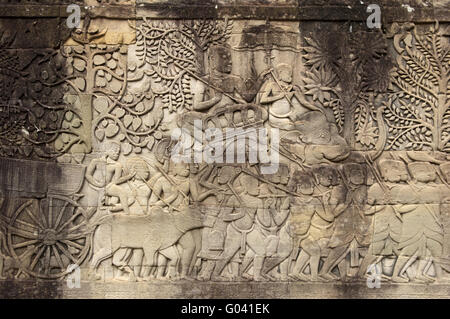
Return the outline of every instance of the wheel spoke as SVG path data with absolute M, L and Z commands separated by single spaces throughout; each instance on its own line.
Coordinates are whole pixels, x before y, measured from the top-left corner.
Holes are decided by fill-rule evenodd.
M 29 207 L 25 208 L 25 211 L 27 214 L 36 224 L 37 225 L 42 229 L 44 229 L 44 227 L 42 223 L 38 220 L 28 208 Z
M 70 233 L 74 232 L 80 228 L 86 225 L 84 223 L 80 223 L 80 224 L 69 229 L 68 228 L 68 233 Z
M 40 241 L 36 240 L 30 240 L 28 241 L 27 241 L 20 243 L 12 245 L 13 248 L 16 249 L 32 245 Z
M 43 211 L 45 211 L 45 209 L 40 209 L 39 214 L 40 212 L 39 216 L 42 221 L 43 225 L 44 225 L 44 229 L 48 228 L 47 221 L 44 214 L 43 215 Z M 40 206 L 39 204 L 40 208 L 42 208 L 41 205 Z M 42 205 L 42 202 L 41 203 Z
M 38 235 L 36 234 L 31 233 L 25 230 L 19 229 L 15 227 L 11 226 L 8 226 L 8 228 L 13 234 L 18 235 L 24 238 L 31 239 L 38 239 Z
M 55 229 L 59 226 L 59 222 L 60 223 L 65 210 L 67 207 L 69 203 L 69 202 L 66 201 L 61 209 L 62 210 L 60 210 L 54 225 L 53 228 L 53 229 L 57 230 Z
M 63 240 L 61 241 L 67 245 L 69 245 L 76 248 L 80 250 L 83 250 L 84 247 L 81 245 L 77 243 L 73 242 L 69 240 Z
M 56 244 L 58 248 L 62 251 L 64 255 L 68 258 L 75 264 L 77 263 L 77 261 L 58 241 Z
M 81 215 L 81 212 L 77 213 L 74 213 L 71 218 L 62 225 L 63 226 L 58 227 L 57 231 L 58 233 L 62 231 L 65 228 L 72 222 L 80 215 Z
M 30 269 L 32 272 L 42 254 L 46 248 L 45 246 L 43 247 L 41 247 L 39 251 L 36 255 L 31 264 L 30 265 Z
M 81 239 L 86 237 L 86 234 L 84 233 L 79 233 L 77 234 L 73 234 L 65 236 L 64 239 L 60 239 L 63 240 L 70 240 Z
M 61 269 L 61 271 L 65 271 L 65 267 L 63 263 L 60 255 L 55 245 L 52 245 L 52 249 L 56 259 Z
M 35 225 L 33 225 L 27 222 L 17 219 L 16 218 L 15 223 L 23 224 L 21 225 L 25 226 L 38 230 L 43 228 L 41 228 Z
M 47 246 L 45 260 L 45 265 L 44 267 L 45 275 L 48 275 L 50 271 L 51 254 L 51 250 L 50 246 Z
M 53 198 L 51 197 L 49 197 L 49 206 L 48 219 L 48 223 L 50 229 L 52 225 L 53 213 Z

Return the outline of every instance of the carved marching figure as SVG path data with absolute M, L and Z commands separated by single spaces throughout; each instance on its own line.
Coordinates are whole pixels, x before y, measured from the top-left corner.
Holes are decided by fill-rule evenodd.
M 239 172 L 233 166 L 224 166 L 219 168 L 209 167 L 200 177 L 199 183 L 204 187 L 213 191 L 216 195 L 211 198 L 204 208 L 206 210 L 205 227 L 203 231 L 202 244 L 202 250 L 199 256 L 203 261 L 201 271 L 198 277 L 199 280 L 210 280 L 216 264 L 216 261 L 224 250 L 225 236 L 228 223 L 223 219 L 229 209 L 226 205 L 230 197 L 234 195 L 231 191 L 232 183 Z M 210 179 L 216 179 L 216 183 L 211 182 Z
M 403 205 L 399 204 L 398 200 L 390 198 L 398 192 L 399 187 L 404 187 L 409 177 L 407 169 L 404 163 L 398 160 L 382 160 L 379 164 L 382 177 L 384 180 L 383 184 L 377 183 L 373 184 L 369 189 L 367 203 L 369 205 L 365 211 L 365 215 L 374 215 L 372 222 L 373 224 L 373 233 L 371 242 L 368 251 L 361 264 L 358 274 L 359 277 L 364 276 L 372 265 L 376 264 L 386 257 L 399 256 L 398 247 L 402 233 L 402 218 L 399 210 Z
M 289 169 L 289 165 L 280 163 L 278 172 L 269 176 L 265 176 L 270 183 L 266 184 L 268 189 L 268 196 L 275 198 L 275 211 L 273 217 L 273 227 L 276 227 L 276 234 L 278 238 L 278 246 L 275 254 L 271 256 L 267 256 L 265 263 L 264 262 L 263 274 L 267 277 L 284 281 L 288 280 L 289 269 L 291 264 L 289 257 L 292 253 L 293 247 L 293 238 L 292 225 L 289 220 L 290 212 L 290 202 L 291 194 L 286 194 L 285 190 L 288 189 L 288 185 L 291 177 Z M 279 272 L 277 272 L 277 266 L 279 266 Z
M 234 195 L 228 201 L 226 205 L 227 209 L 223 220 L 230 222 L 228 223 L 225 244 L 225 248 L 216 264 L 213 274 L 213 280 L 227 280 L 221 274 L 225 267 L 235 255 L 238 251 L 241 257 L 245 256 L 247 246 L 254 251 L 255 255 L 253 263 L 253 280 L 260 281 L 264 279 L 261 273 L 264 261 L 265 253 L 265 239 L 263 235 L 255 229 L 255 215 L 259 209 L 264 209 L 262 200 L 257 196 L 259 195 L 258 182 L 254 177 L 243 174 L 239 176 L 240 185 L 232 189 Z
M 431 282 L 436 279 L 426 275 L 433 260 L 440 257 L 442 253 L 443 243 L 443 225 L 440 217 L 439 204 L 442 199 L 442 195 L 437 185 L 433 184 L 436 179 L 436 172 L 430 163 L 422 162 L 416 162 L 408 164 L 408 169 L 414 179 L 415 183 L 403 187 L 396 196 L 396 199 L 403 204 L 399 211 L 403 218 L 402 230 L 399 246 L 400 254 L 394 268 L 394 272 L 392 278 L 393 282 L 407 282 L 410 280 L 402 274 L 403 272 L 418 259 L 418 267 L 415 280 L 421 282 Z M 434 262 L 435 272 L 438 277 L 441 272 L 440 266 L 438 262 Z
M 370 221 L 364 214 L 364 210 L 367 197 L 367 188 L 366 184 L 367 178 L 367 173 L 365 168 L 362 164 L 350 163 L 343 165 L 343 172 L 345 179 L 347 194 L 346 192 L 345 208 L 340 212 L 336 212 L 334 231 L 329 243 L 330 251 L 320 272 L 320 276 L 327 280 L 333 280 L 336 278 L 331 273 L 332 269 L 344 259 L 349 252 L 350 254 L 351 267 L 359 267 L 359 247 L 367 247 L 370 242 Z M 348 270 L 343 267 L 339 269 L 341 278 L 346 278 Z
M 338 206 L 330 203 L 339 199 L 339 197 L 331 197 L 337 193 L 332 193 L 333 189 L 328 189 L 329 186 L 335 185 L 337 177 L 333 175 L 333 168 L 329 167 L 319 167 L 315 173 L 320 175 L 317 182 L 326 187 L 324 192 L 317 194 L 318 191 L 322 191 L 317 184 L 315 188 L 314 176 L 304 172 L 298 172 L 298 177 L 296 180 L 296 191 L 303 196 L 293 198 L 292 216 L 296 221 L 296 234 L 298 237 L 298 246 L 302 249 L 297 259 L 291 275 L 297 279 L 308 281 L 318 281 L 319 264 L 322 253 L 326 248 L 328 241 L 331 236 L 333 223 L 335 217 L 333 213 Z M 307 277 L 303 272 L 309 261 L 310 277 Z

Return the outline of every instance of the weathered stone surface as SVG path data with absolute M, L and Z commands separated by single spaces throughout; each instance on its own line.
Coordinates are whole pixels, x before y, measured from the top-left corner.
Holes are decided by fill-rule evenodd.
M 279 0 L 80 1 L 80 25 L 67 26 L 69 1 L 7 1 L 0 9 L 0 278 L 0 297 L 103 298 L 312 298 L 448 298 L 450 274 L 450 70 L 448 1 L 374 1 L 381 7 L 380 29 L 370 28 L 366 1 Z M 80 280 L 81 289 L 69 289 L 66 279 Z

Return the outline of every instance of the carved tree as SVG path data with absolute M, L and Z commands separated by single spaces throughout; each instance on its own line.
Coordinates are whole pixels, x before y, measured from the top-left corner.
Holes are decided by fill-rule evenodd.
M 357 132 L 367 128 L 367 122 L 361 122 L 361 118 L 356 118 L 364 112 L 372 114 L 374 110 L 360 110 L 367 105 L 368 92 L 383 92 L 387 89 L 386 81 L 388 77 L 390 65 L 387 56 L 387 47 L 383 37 L 380 33 L 364 32 L 337 32 L 335 33 L 318 33 L 313 37 L 305 37 L 306 42 L 304 60 L 308 69 L 305 73 L 304 84 L 305 93 L 315 103 L 319 103 L 324 107 L 332 108 L 337 125 L 344 137 L 351 146 L 355 146 L 356 140 L 366 146 L 375 145 L 372 141 Z M 372 135 L 375 129 L 371 129 L 367 134 Z
M 419 34 L 417 29 L 405 34 L 399 34 L 394 37 L 394 47 L 398 54 L 397 61 L 397 66 L 392 79 L 394 85 L 398 90 L 394 103 L 388 106 L 385 111 L 385 115 L 389 129 L 389 149 L 404 149 L 450 151 L 450 102 L 450 47 L 448 43 L 439 33 L 439 26 L 437 24 L 424 34 Z
M 81 115 L 64 98 L 64 93 L 67 88 L 75 85 L 76 77 L 67 70 L 64 53 L 60 50 L 48 49 L 24 50 L 8 49 L 9 45 L 14 41 L 14 37 L 9 39 L 2 34 L 0 38 L 0 83 L 1 89 L 0 122 L 0 156 L 53 158 L 61 155 L 76 145 L 86 141 L 77 129 L 81 124 Z M 60 138 L 67 139 L 67 143 L 59 145 Z
M 207 20 L 184 21 L 181 25 L 174 23 L 167 23 L 145 20 L 137 29 L 137 42 L 136 54 L 140 62 L 139 67 L 148 66 L 144 71 L 152 80 L 152 90 L 156 96 L 161 97 L 165 108 L 170 112 L 174 112 L 179 108 L 192 109 L 192 100 L 190 84 L 190 77 L 204 76 L 205 72 L 205 53 L 211 45 L 224 43 L 231 35 L 232 23 L 227 20 L 221 21 Z

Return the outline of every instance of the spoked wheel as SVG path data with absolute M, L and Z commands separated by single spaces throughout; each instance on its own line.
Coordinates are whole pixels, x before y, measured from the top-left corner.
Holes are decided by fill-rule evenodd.
M 48 197 L 39 201 L 35 200 L 30 200 L 21 205 L 14 213 L 10 220 L 8 228 L 8 244 L 11 255 L 19 263 L 21 270 L 32 276 L 45 279 L 54 279 L 62 277 L 68 273 L 68 266 L 74 264 L 80 266 L 88 254 L 90 246 L 90 235 L 87 228 L 88 214 L 78 203 L 67 197 L 56 195 L 49 195 Z

